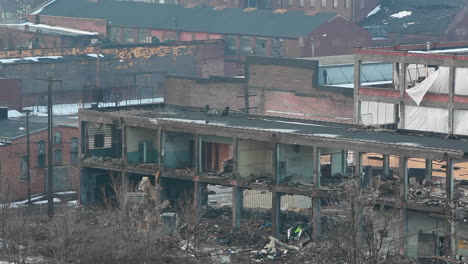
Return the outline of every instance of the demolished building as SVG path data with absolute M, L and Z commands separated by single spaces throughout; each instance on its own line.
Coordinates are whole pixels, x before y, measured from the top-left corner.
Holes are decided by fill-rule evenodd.
M 448 139 L 436 134 L 421 136 L 416 134 L 366 128 L 362 126 L 237 113 L 227 109 L 180 107 L 160 104 L 132 107 L 81 110 L 79 116 L 81 132 L 81 202 L 91 203 L 107 199 L 113 195 L 110 186 L 112 178 L 121 179 L 129 188 L 146 175 L 152 182 L 161 184 L 163 199 L 174 200 L 189 191 L 192 195 L 196 208 L 201 208 L 206 201 L 206 184 L 232 187 L 232 222 L 234 226 L 239 226 L 244 204 L 244 193 L 249 190 L 257 190 L 271 193 L 271 214 L 273 235 L 277 236 L 285 230 L 282 225 L 281 196 L 296 195 L 309 198 L 312 209 L 312 237 L 317 241 L 321 236 L 321 214 L 324 200 L 341 194 L 346 187 L 345 179 L 357 177 L 361 183 L 362 188 L 372 188 L 377 202 L 387 207 L 393 207 L 398 213 L 396 227 L 399 246 L 404 254 L 415 255 L 418 247 L 417 233 L 435 231 L 445 239 L 445 246 L 455 255 L 459 249 L 458 241 L 463 241 L 467 229 L 464 223 L 465 204 L 468 200 L 465 195 L 464 181 L 454 178 L 454 170 L 459 162 L 466 158 L 468 151 L 468 143 L 463 140 Z M 433 177 L 432 168 L 427 168 L 422 178 L 408 167 L 409 160 L 415 158 L 426 160 L 437 160 L 444 163 L 444 177 Z M 369 153 L 378 153 L 381 157 L 379 165 L 363 166 L 371 159 Z M 395 157 L 398 164 L 389 163 Z

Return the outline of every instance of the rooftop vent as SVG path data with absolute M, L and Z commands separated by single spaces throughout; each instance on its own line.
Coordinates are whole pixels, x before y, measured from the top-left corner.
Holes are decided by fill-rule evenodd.
M 274 14 L 283 14 L 287 12 L 289 10 L 285 9 L 278 9 L 274 11 Z
M 246 8 L 242 11 L 245 12 L 252 12 L 256 10 L 257 10 L 257 8 L 249 7 L 250 8 Z

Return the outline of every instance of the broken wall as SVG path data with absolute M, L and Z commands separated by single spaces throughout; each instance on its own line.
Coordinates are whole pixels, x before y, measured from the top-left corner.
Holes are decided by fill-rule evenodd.
M 139 162 L 142 158 L 139 156 L 143 154 L 139 152 L 145 151 L 142 148 L 145 148 L 147 157 L 145 161 L 153 163 L 157 161 L 159 153 L 158 136 L 159 136 L 156 130 L 149 129 L 145 128 L 127 127 L 127 158 L 129 162 Z M 145 146 L 143 147 L 143 143 Z
M 172 169 L 181 169 L 194 168 L 195 164 L 194 157 L 194 135 L 190 134 L 174 132 L 166 132 L 164 139 L 164 164 L 165 168 Z
M 238 160 L 238 170 L 241 177 L 247 177 L 251 176 L 258 177 L 271 177 L 273 168 L 272 159 L 273 155 L 272 150 L 272 144 L 269 142 L 263 142 L 248 140 L 239 140 L 238 147 L 238 151 L 239 155 Z
M 304 183 L 312 184 L 313 168 L 313 147 L 285 144 L 280 144 L 279 149 L 278 168 L 278 172 L 281 182 Z

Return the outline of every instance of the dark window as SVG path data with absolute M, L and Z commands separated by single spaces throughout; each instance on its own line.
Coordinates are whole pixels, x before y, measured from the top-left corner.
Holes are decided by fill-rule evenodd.
M 241 55 L 242 55 L 246 56 L 251 55 L 252 47 L 252 42 L 250 37 L 242 37 L 241 40 L 240 51 Z
M 271 42 L 271 56 L 276 57 L 280 57 L 284 56 L 283 41 L 282 39 L 272 39 Z
M 103 148 L 104 146 L 104 140 L 105 138 L 103 134 L 98 134 L 100 135 L 95 135 L 94 138 L 94 147 L 97 148 Z
M 266 56 L 267 51 L 266 47 L 267 41 L 266 39 L 257 38 L 256 42 L 255 55 L 260 56 Z M 304 0 L 300 0 L 302 1 Z
M 45 152 L 46 154 L 45 145 L 45 141 L 39 141 L 38 144 L 38 165 L 36 165 L 40 168 L 44 168 L 45 166 Z
M 60 150 L 55 150 L 54 155 L 54 161 L 57 162 L 62 162 L 62 151 Z
M 117 27 L 111 27 L 110 30 L 110 39 L 115 42 L 121 42 L 122 40 L 121 32 L 121 28 Z
M 139 29 L 138 32 L 138 43 L 148 43 L 151 41 L 147 41 L 150 36 L 149 33 L 149 31 L 144 29 Z
M 236 55 L 237 53 L 236 41 L 236 37 L 232 36 L 227 36 L 224 38 L 225 44 L 225 54 L 228 55 Z
M 76 163 L 78 160 L 78 138 L 72 138 L 71 143 L 71 163 Z
M 54 135 L 54 143 L 58 144 L 62 143 L 62 133 L 60 132 L 55 132 Z
M 20 180 L 26 180 L 28 179 L 27 170 L 27 158 L 28 160 L 27 156 L 23 156 L 25 157 L 22 157 L 21 162 L 21 171 Z
M 123 42 L 127 44 L 131 44 L 136 43 L 136 37 L 137 33 L 136 29 L 132 28 L 124 28 L 124 35 Z

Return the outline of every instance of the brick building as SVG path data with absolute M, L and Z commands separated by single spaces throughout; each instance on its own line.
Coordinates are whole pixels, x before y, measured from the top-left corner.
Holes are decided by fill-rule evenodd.
M 89 45 L 98 41 L 98 32 L 94 32 L 68 28 L 62 27 L 58 27 L 42 24 L 35 24 L 30 22 L 18 21 L 11 21 L 6 23 L 0 23 L 0 50 L 12 50 L 20 48 L 26 49 L 49 48 L 80 47 Z
M 452 0 L 448 1 L 432 0 L 382 0 L 378 6 L 364 19 L 360 23 L 361 26 L 369 30 L 372 34 L 376 46 L 385 46 L 399 44 L 415 44 L 424 43 L 428 41 L 434 42 L 461 41 L 467 40 L 468 34 L 468 9 L 466 0 Z
M 4 114 L 6 108 L 2 108 L 2 119 L 0 119 L 0 162 L 1 166 L 0 177 L 3 186 L 7 186 L 7 194 L 4 193 L 10 201 L 13 201 L 27 198 L 27 180 L 26 121 L 25 117 L 19 118 L 7 118 Z M 76 125 L 57 124 L 53 129 L 54 135 L 53 149 L 54 169 L 54 191 L 61 191 L 76 190 L 78 185 L 77 178 L 76 167 L 78 160 L 78 129 Z M 47 154 L 47 124 L 42 117 L 30 117 L 30 164 L 31 194 L 40 194 L 46 192 Z
M 57 0 L 28 19 L 45 23 L 44 18 L 50 21 L 50 17 L 55 17 L 53 26 L 69 23 L 69 19 L 89 18 L 106 22 L 107 37 L 116 42 L 128 44 L 133 43 L 184 41 L 214 39 L 223 39 L 225 43 L 226 75 L 237 75 L 243 70 L 241 65 L 245 56 L 250 55 L 294 58 L 346 54 L 351 54 L 354 46 L 367 46 L 370 42 L 370 36 L 369 32 L 356 25 L 343 16 L 335 13 L 306 13 L 302 11 L 268 10 L 228 8 L 186 7 L 179 5 L 167 5 L 147 3 L 103 0 L 93 2 L 82 0 Z M 95 30 L 95 26 L 78 23 L 77 28 L 89 30 Z M 94 28 L 82 28 L 87 26 Z
M 353 94 L 352 89 L 347 88 L 319 85 L 318 76 L 320 67 L 318 61 L 297 59 L 257 57 L 247 57 L 245 66 L 246 74 L 243 78 L 224 77 L 196 78 L 188 78 L 168 75 L 162 89 L 167 104 L 194 106 L 202 107 L 206 105 L 221 109 L 227 106 L 231 109 L 245 111 L 247 106 L 250 113 L 297 118 L 339 122 L 352 123 L 353 117 Z M 248 100 L 244 99 L 248 93 Z
M 0 75 L 21 78 L 15 82 L 15 86 L 0 86 L 0 91 L 5 91 L 0 100 L 10 98 L 20 91 L 22 98 L 15 96 L 8 104 L 22 100 L 22 106 L 46 105 L 47 100 L 47 83 L 41 80 L 45 76 L 50 75 L 63 81 L 60 85 L 55 83 L 53 87 L 55 94 L 55 104 L 66 104 L 82 102 L 119 102 L 127 100 L 156 97 L 159 85 L 163 80 L 166 74 L 195 77 L 205 77 L 224 74 L 224 48 L 221 40 L 161 43 L 138 44 L 132 45 L 91 46 L 78 48 L 24 49 L 8 51 L 0 51 Z M 0 79 L 0 84 L 8 81 Z

